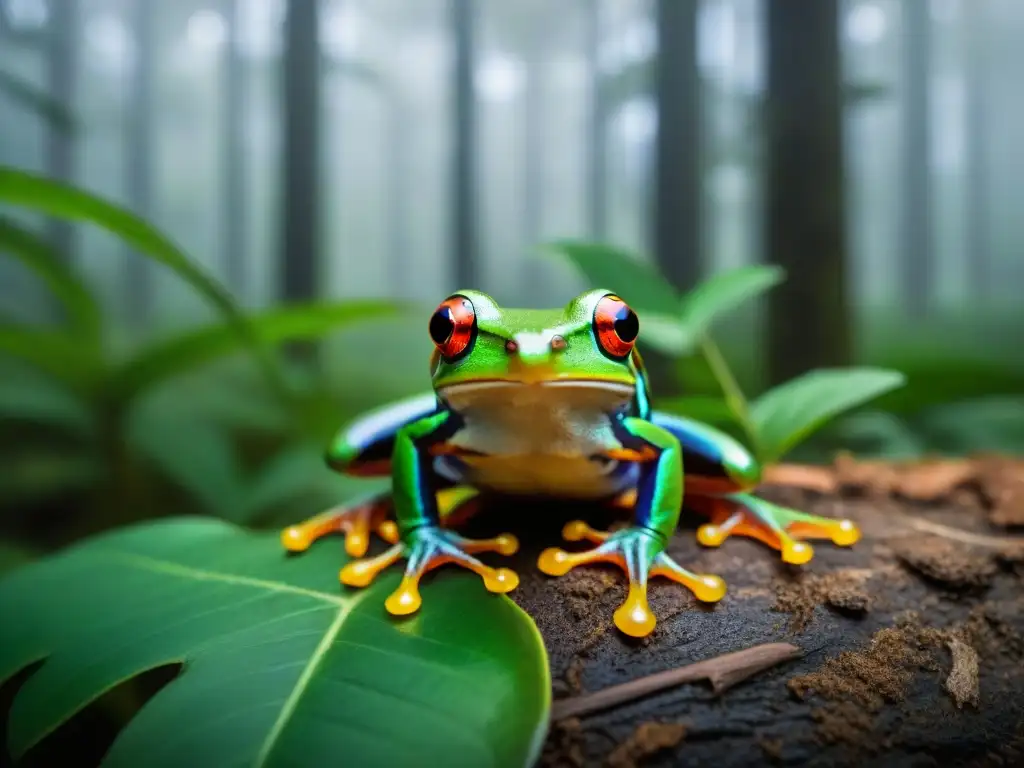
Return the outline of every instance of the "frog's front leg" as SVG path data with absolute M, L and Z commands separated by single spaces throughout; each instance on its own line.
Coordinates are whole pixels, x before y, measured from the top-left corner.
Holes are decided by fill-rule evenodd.
M 626 572 L 629 582 L 627 598 L 614 615 L 615 624 L 622 632 L 635 637 L 644 637 L 654 630 L 656 620 L 648 605 L 647 584 L 649 576 L 664 576 L 690 589 L 703 602 L 716 602 L 725 595 L 725 583 L 717 576 L 693 573 L 679 565 L 663 551 L 679 520 L 683 492 L 683 468 L 679 441 L 669 432 L 643 419 L 625 418 L 616 425 L 621 440 L 633 460 L 642 462 L 634 511 L 634 521 L 630 528 L 610 534 L 595 531 L 580 521 L 570 522 L 563 530 L 564 537 L 569 541 L 587 540 L 597 544 L 593 549 L 573 554 L 557 548 L 546 549 L 540 556 L 538 568 L 549 575 L 562 576 L 578 565 L 606 562 L 617 564 Z
M 366 587 L 384 570 L 404 557 L 407 562 L 404 576 L 398 588 L 385 602 L 386 609 L 393 615 L 408 615 L 418 610 L 422 602 L 419 592 L 419 581 L 426 572 L 442 565 L 452 563 L 463 567 L 481 576 L 487 589 L 496 593 L 506 593 L 518 586 L 518 576 L 509 569 L 488 567 L 474 557 L 474 553 L 493 551 L 508 556 L 518 550 L 518 540 L 508 533 L 485 541 L 468 539 L 442 527 L 436 492 L 438 479 L 434 472 L 431 447 L 446 440 L 456 429 L 455 416 L 447 411 L 441 411 L 408 424 L 396 434 L 392 458 L 393 493 L 399 540 L 379 557 L 348 563 L 341 571 L 340 580 L 348 586 Z

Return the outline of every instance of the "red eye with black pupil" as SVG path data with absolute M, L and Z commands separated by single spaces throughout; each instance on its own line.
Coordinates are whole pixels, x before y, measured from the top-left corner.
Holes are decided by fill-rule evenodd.
M 604 351 L 613 357 L 622 358 L 630 355 L 639 334 L 639 319 L 635 312 L 618 296 L 607 295 L 598 302 L 594 315 L 594 329 L 599 343 Z
M 429 322 L 429 332 L 432 340 L 443 357 L 450 360 L 456 358 L 468 348 L 472 340 L 475 327 L 475 313 L 472 303 L 464 297 L 456 296 L 446 300 L 436 309 Z

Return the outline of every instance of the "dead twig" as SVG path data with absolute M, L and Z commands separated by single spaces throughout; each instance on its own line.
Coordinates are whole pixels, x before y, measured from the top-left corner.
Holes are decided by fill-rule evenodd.
M 903 523 L 912 529 L 967 544 L 1010 552 L 1024 551 L 1024 537 L 1010 536 L 993 536 L 973 533 L 956 528 L 933 522 L 911 515 L 905 514 L 902 519 Z
M 578 717 L 634 700 L 655 692 L 685 683 L 708 680 L 714 692 L 719 694 L 750 677 L 783 662 L 798 658 L 804 653 L 801 649 L 788 643 L 768 643 L 702 661 L 682 667 L 661 672 L 593 693 L 555 701 L 552 707 L 552 720 L 557 721 L 571 717 Z

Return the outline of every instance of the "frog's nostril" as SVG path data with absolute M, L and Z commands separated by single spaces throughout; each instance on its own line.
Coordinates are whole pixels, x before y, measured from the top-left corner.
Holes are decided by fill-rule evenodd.
M 505 345 L 505 348 L 508 353 L 514 353 L 518 351 L 519 345 L 513 340 L 508 340 Z
M 567 344 L 565 338 L 559 335 L 556 335 L 552 337 L 550 344 L 553 350 L 561 350 L 566 348 Z

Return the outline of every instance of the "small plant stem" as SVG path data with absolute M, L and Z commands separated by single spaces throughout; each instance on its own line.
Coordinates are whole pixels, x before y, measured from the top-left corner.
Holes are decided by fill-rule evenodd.
M 749 412 L 748 402 L 716 343 L 711 339 L 710 335 L 705 333 L 700 337 L 700 349 L 723 393 L 726 404 L 741 425 L 756 455 L 760 455 L 760 443 L 758 434 Z

